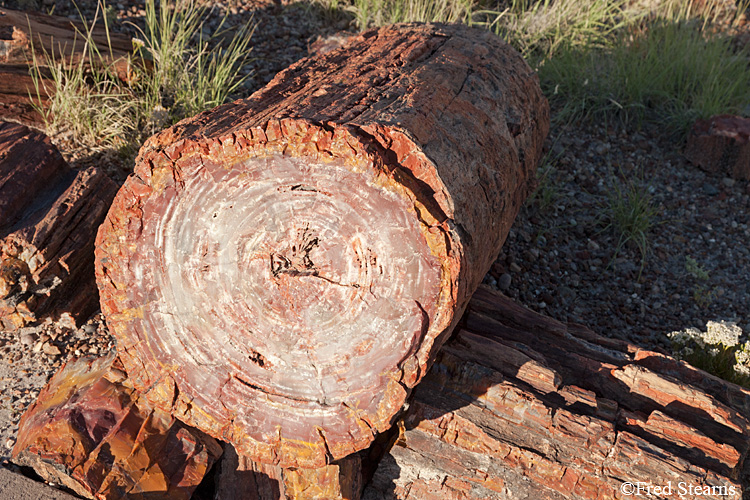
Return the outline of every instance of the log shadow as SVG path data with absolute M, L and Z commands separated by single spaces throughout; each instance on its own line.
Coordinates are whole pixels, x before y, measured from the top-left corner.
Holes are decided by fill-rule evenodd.
M 271 477 L 268 473 L 275 469 L 271 466 L 267 467 L 254 463 L 246 458 L 239 456 L 232 444 L 222 442 L 224 452 L 211 471 L 206 475 L 194 494 L 192 498 L 196 500 L 283 500 L 280 479 Z

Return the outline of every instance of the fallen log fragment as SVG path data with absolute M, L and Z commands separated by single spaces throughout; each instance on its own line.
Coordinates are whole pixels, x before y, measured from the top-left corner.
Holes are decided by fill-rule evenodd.
M 103 220 L 117 189 L 116 185 L 101 171 L 93 167 L 85 171 L 73 171 L 47 137 L 20 124 L 0 122 L 0 328 L 15 329 L 50 316 L 59 319 L 64 316 L 72 321 L 86 318 L 96 311 L 98 304 L 93 272 L 94 250 L 93 246 L 97 228 Z
M 17 442 L 13 451 L 13 461 L 19 465 L 32 467 L 44 480 L 63 485 L 83 497 L 106 499 L 188 500 L 214 462 L 222 453 L 221 446 L 212 438 L 199 431 L 185 426 L 166 413 L 153 407 L 133 389 L 116 357 L 112 354 L 102 358 L 83 358 L 69 362 L 53 377 L 21 419 Z
M 435 364 L 416 390 L 408 411 L 399 425 L 402 430 L 396 444 L 381 461 L 370 485 L 364 490 L 363 499 L 477 499 L 526 498 L 558 500 L 646 497 L 646 487 L 657 498 L 740 499 L 748 485 L 747 456 L 750 445 L 750 392 L 673 359 L 620 341 L 603 338 L 582 326 L 557 322 L 517 305 L 500 294 L 481 286 L 470 302 L 465 319 L 454 338 L 442 349 Z
M 139 154 L 134 172 L 119 192 L 97 239 L 97 277 L 102 307 L 128 373 L 151 400 L 184 421 L 234 445 L 242 456 L 283 467 L 319 468 L 368 446 L 377 434 L 388 428 L 457 322 L 469 298 L 492 263 L 529 189 L 548 128 L 548 108 L 534 73 L 511 47 L 488 32 L 460 25 L 409 25 L 391 26 L 363 33 L 343 48 L 295 64 L 250 98 L 225 105 L 184 121 L 150 139 Z

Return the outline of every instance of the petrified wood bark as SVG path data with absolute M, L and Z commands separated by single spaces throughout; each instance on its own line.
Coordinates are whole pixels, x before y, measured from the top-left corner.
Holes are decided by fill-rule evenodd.
M 750 118 L 730 115 L 718 115 L 706 120 L 698 120 L 691 129 L 685 152 L 687 159 L 707 171 L 718 173 L 740 179 L 750 180 Z
M 13 461 L 20 465 L 31 466 L 45 480 L 63 485 L 86 498 L 164 500 L 188 500 L 214 462 L 221 454 L 221 446 L 212 438 L 177 421 L 167 413 L 153 407 L 133 389 L 115 355 L 102 358 L 83 358 L 69 362 L 53 377 L 21 419 L 17 442 L 13 451 Z
M 368 499 L 499 499 L 504 498 L 577 499 L 635 498 L 627 483 L 642 483 L 642 487 L 671 487 L 671 495 L 651 495 L 660 498 L 741 498 L 747 482 L 747 455 L 750 444 L 750 392 L 666 356 L 619 341 L 604 338 L 579 325 L 561 323 L 518 306 L 500 294 L 481 286 L 470 302 L 465 321 L 416 390 L 410 408 L 399 425 L 403 429 L 395 447 L 385 456 L 363 498 Z
M 59 317 L 65 313 L 76 319 L 85 318 L 97 309 L 98 303 L 93 271 L 93 246 L 97 228 L 103 220 L 117 189 L 115 184 L 102 172 L 94 168 L 83 171 L 72 171 L 46 136 L 19 124 L 0 122 L 0 328 L 14 329 L 49 316 Z
M 186 120 L 147 141 L 136 162 L 135 173 L 120 190 L 97 239 L 97 273 L 102 309 L 116 338 L 124 364 L 137 386 L 184 421 L 235 445 L 240 455 L 285 467 L 320 467 L 367 446 L 378 433 L 388 428 L 459 318 L 469 298 L 494 259 L 527 192 L 548 128 L 548 108 L 534 73 L 512 48 L 490 33 L 461 26 L 403 25 L 365 32 L 342 49 L 299 62 L 248 99 L 225 105 Z
M 44 106 L 48 97 L 45 90 L 52 91 L 54 86 L 45 69 L 47 62 L 45 54 L 53 57 L 56 62 L 70 66 L 78 64 L 85 56 L 85 28 L 81 22 L 76 22 L 64 17 L 31 12 L 22 12 L 0 8 L 0 117 L 28 124 L 41 124 L 42 118 L 31 104 L 30 94 Z M 117 74 L 126 80 L 129 70 L 128 55 L 132 48 L 131 39 L 125 35 L 114 33 L 107 33 L 103 26 L 101 12 L 92 32 L 92 40 L 105 62 L 113 64 Z M 28 70 L 32 60 L 32 46 L 44 77 L 39 83 L 42 96 L 36 96 L 36 89 Z

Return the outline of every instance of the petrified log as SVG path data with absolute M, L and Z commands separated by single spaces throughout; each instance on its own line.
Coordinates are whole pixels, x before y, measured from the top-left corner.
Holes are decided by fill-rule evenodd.
M 635 347 L 625 342 L 600 337 L 581 325 L 560 323 L 517 305 L 500 294 L 481 286 L 470 302 L 465 319 L 454 338 L 443 347 L 435 364 L 416 390 L 408 411 L 400 423 L 401 433 L 396 444 L 383 459 L 363 496 L 367 499 L 477 499 L 526 498 L 558 500 L 646 497 L 673 498 L 740 499 L 748 483 L 747 456 L 750 445 L 750 392 L 662 354 Z
M 750 118 L 731 115 L 718 115 L 706 120 L 698 120 L 692 128 L 688 138 L 685 154 L 688 160 L 709 172 L 718 173 L 739 179 L 750 180 Z
M 97 228 L 103 220 L 117 189 L 116 185 L 101 171 L 92 167 L 85 171 L 75 171 L 67 165 L 48 137 L 19 124 L 0 122 L 0 328 L 15 329 L 49 316 L 59 319 L 63 314 L 75 319 L 86 318 L 97 309 L 98 303 L 93 271 L 94 251 L 93 246 Z
M 55 89 L 46 69 L 47 60 L 45 54 L 53 58 L 57 63 L 69 66 L 78 65 L 86 56 L 86 29 L 83 24 L 64 17 L 32 12 L 21 12 L 3 8 L 0 11 L 0 117 L 27 124 L 41 124 L 42 118 L 32 105 L 31 97 L 44 106 L 48 97 L 46 92 Z M 129 69 L 128 55 L 132 49 L 131 39 L 124 35 L 105 31 L 101 12 L 91 32 L 91 39 L 102 57 L 102 61 L 112 65 L 119 76 L 124 79 L 128 79 Z M 33 60 L 32 47 L 42 73 L 42 79 L 38 82 L 42 95 L 36 96 L 36 88 L 28 70 Z
M 140 152 L 134 171 L 118 194 L 97 239 L 97 275 L 101 305 L 129 375 L 156 402 L 186 422 L 235 445 L 240 455 L 284 467 L 320 467 L 369 445 L 376 434 L 388 428 L 458 320 L 470 296 L 493 261 L 529 188 L 548 128 L 548 108 L 534 73 L 511 47 L 488 32 L 460 26 L 410 24 L 367 31 L 342 48 L 295 64 L 250 98 L 225 105 L 182 122 L 150 139 Z
M 19 465 L 30 466 L 45 480 L 62 485 L 87 498 L 169 500 L 188 500 L 206 473 L 222 452 L 221 446 L 212 438 L 177 421 L 167 413 L 153 407 L 133 389 L 116 357 L 112 354 L 102 358 L 83 358 L 66 363 L 50 381 L 21 419 L 17 442 L 13 451 L 13 461 Z

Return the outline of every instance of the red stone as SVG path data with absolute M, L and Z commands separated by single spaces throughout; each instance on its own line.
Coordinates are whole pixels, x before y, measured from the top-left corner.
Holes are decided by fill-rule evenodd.
M 750 180 L 750 118 L 728 115 L 718 115 L 706 120 L 698 120 L 694 125 L 689 135 L 685 155 L 688 160 L 707 171 L 745 180 Z
M 30 466 L 45 480 L 62 485 L 87 498 L 108 499 L 187 500 L 222 451 L 218 443 L 200 431 L 187 427 L 166 413 L 153 407 L 132 388 L 114 355 L 102 358 L 83 358 L 66 363 L 52 378 L 23 416 L 19 425 L 18 439 L 13 449 L 13 461 L 19 465 Z

